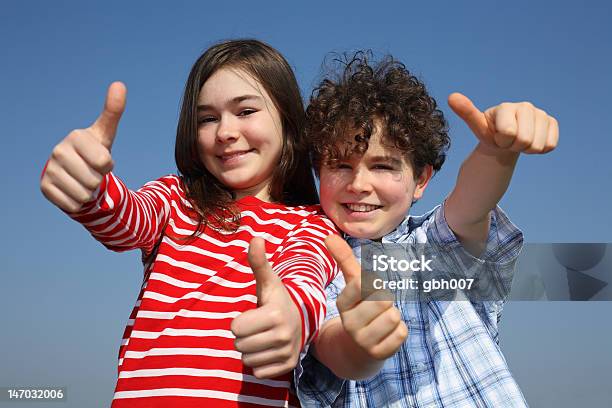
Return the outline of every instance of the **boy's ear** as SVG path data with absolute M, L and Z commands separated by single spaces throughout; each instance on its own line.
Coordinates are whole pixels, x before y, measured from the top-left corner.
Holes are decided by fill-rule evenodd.
M 433 167 L 430 165 L 426 165 L 419 176 L 416 180 L 416 184 L 413 196 L 413 201 L 419 200 L 422 196 L 428 184 L 432 177 L 433 173 Z

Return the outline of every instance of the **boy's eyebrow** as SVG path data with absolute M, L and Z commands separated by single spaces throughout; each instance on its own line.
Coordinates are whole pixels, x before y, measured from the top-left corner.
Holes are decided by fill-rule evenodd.
M 370 157 L 370 161 L 375 162 L 389 162 L 393 164 L 393 165 L 400 166 L 400 168 L 402 164 L 402 160 L 392 156 L 388 156 L 381 155 L 377 156 Z
M 257 95 L 245 94 L 247 95 L 243 95 L 235 97 L 226 102 L 226 104 L 230 104 L 235 105 L 247 100 L 262 100 L 261 96 Z M 198 105 L 197 107 L 197 111 L 211 110 L 214 108 L 210 105 Z

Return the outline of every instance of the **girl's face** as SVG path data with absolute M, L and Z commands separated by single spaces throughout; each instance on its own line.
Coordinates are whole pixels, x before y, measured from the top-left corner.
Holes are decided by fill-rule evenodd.
M 251 195 L 266 201 L 270 201 L 269 188 L 273 172 L 279 161 L 283 144 L 282 125 L 280 116 L 272 100 L 262 85 L 249 74 L 240 69 L 222 68 L 215 72 L 204 84 L 200 91 L 198 99 L 198 148 L 201 161 L 210 173 L 226 186 L 234 191 L 237 199 Z

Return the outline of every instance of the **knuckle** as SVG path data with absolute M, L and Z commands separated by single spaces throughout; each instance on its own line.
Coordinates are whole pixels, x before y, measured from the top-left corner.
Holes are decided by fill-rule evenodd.
M 521 107 L 524 109 L 533 109 L 535 108 L 533 104 L 532 103 L 528 101 L 525 101 L 521 103 Z
M 400 324 L 396 332 L 397 333 L 397 337 L 401 340 L 402 343 L 408 336 L 409 332 L 408 327 L 404 324 Z
M 278 356 L 284 360 L 290 361 L 293 360 L 294 356 L 294 354 L 291 348 L 289 347 L 285 347 L 281 349 Z
M 65 206 L 64 210 L 65 209 L 69 212 L 74 213 L 79 211 L 81 207 L 80 205 L 71 203 L 66 205 Z
M 381 360 L 386 358 L 387 356 L 386 350 L 381 347 L 371 347 L 371 348 L 367 350 L 369 356 L 377 360 Z
M 359 345 L 365 348 L 367 346 L 368 342 L 368 338 L 367 334 L 362 331 L 355 333 L 353 336 L 354 341 Z
M 270 320 L 274 325 L 278 325 L 282 323 L 283 321 L 283 315 L 281 310 L 277 308 L 275 308 L 269 311 L 268 317 Z
M 401 314 L 397 308 L 392 308 L 390 312 L 388 317 L 389 321 L 392 325 L 397 326 L 401 321 Z
M 292 337 L 291 333 L 287 330 L 286 329 L 284 330 L 279 330 L 277 337 L 277 338 L 282 344 L 288 343 L 291 341 Z
M 82 129 L 75 129 L 71 131 L 64 140 L 65 141 L 70 141 L 70 142 L 75 139 L 83 136 L 84 132 Z
M 79 201 L 81 204 L 89 202 L 93 197 L 93 195 L 91 191 L 83 191 L 83 192 L 79 194 Z
M 56 161 L 60 161 L 61 162 L 66 156 L 66 148 L 64 143 L 60 143 L 54 147 L 51 153 L 51 159 Z
M 553 125 L 558 127 L 558 120 L 554 117 L 550 116 L 550 120 Z
M 348 318 L 344 318 L 342 321 L 344 329 L 350 334 L 355 335 L 358 329 L 359 329 L 359 325 L 352 319 Z
M 112 158 L 109 152 L 107 151 L 102 151 L 97 158 L 97 166 L 101 168 L 106 168 L 111 166 L 112 164 Z

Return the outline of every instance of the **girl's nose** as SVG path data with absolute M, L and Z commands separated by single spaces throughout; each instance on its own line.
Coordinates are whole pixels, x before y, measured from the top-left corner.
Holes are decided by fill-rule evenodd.
M 230 141 L 237 140 L 239 137 L 240 133 L 237 127 L 230 118 L 221 118 L 218 125 L 216 133 L 216 141 L 219 143 L 226 143 Z

